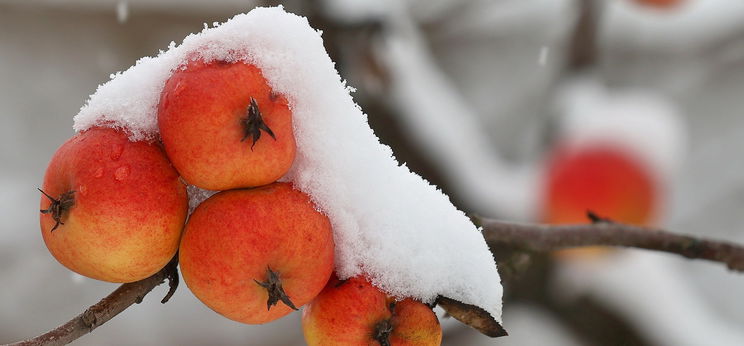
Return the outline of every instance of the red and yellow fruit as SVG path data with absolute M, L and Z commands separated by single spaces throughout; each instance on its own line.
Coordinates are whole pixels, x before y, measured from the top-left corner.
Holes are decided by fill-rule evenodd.
M 628 153 L 616 147 L 606 145 L 577 149 L 560 148 L 553 153 L 548 162 L 541 221 L 552 224 L 583 223 L 588 222 L 587 211 L 591 210 L 600 216 L 609 218 L 615 221 L 639 225 L 649 224 L 656 215 L 657 203 L 656 183 L 648 168 Z
M 591 222 L 587 215 L 589 211 L 600 217 L 619 222 L 637 225 L 650 225 L 657 216 L 658 200 L 657 184 L 648 168 L 628 152 L 611 145 L 598 145 L 593 147 L 577 148 L 559 148 L 552 153 L 547 166 L 541 210 L 541 222 L 553 224 L 579 224 Z M 559 251 L 559 255 L 597 255 L 606 252 L 607 248 L 597 247 Z
M 292 117 L 286 98 L 272 91 L 258 67 L 242 62 L 229 63 L 222 61 L 204 62 L 200 60 L 193 60 L 182 69 L 176 70 L 166 83 L 162 92 L 158 109 L 158 124 L 165 149 L 174 166 L 188 183 L 208 190 L 223 190 L 264 185 L 275 181 L 287 172 L 293 161 L 296 149 L 292 126 Z
M 334 250 L 331 226 L 328 218 L 316 210 L 308 196 L 297 190 L 287 183 L 276 183 L 258 188 L 223 191 L 202 202 L 191 215 L 183 236 L 179 253 L 181 269 L 184 280 L 195 296 L 212 309 L 228 318 L 244 323 L 255 324 L 265 323 L 279 318 L 312 300 L 322 289 L 332 273 L 334 262 Z
M 307 345 L 342 346 L 391 345 L 395 346 L 414 345 L 440 345 L 442 337 L 441 327 L 436 316 L 430 307 L 420 302 L 410 299 L 406 299 L 397 302 L 363 278 L 356 277 L 340 282 L 334 275 L 317 298 L 305 307 L 302 318 L 303 331 Z
M 40 205 L 41 212 L 40 221 L 43 238 L 52 255 L 66 267 L 84 276 L 111 282 L 133 282 L 152 275 L 164 266 L 176 252 L 187 211 L 188 204 L 185 186 L 178 180 L 178 174 L 170 164 L 161 148 L 154 144 L 143 142 L 130 142 L 124 132 L 108 128 L 93 128 L 76 135 L 62 145 L 53 156 L 45 174 Z

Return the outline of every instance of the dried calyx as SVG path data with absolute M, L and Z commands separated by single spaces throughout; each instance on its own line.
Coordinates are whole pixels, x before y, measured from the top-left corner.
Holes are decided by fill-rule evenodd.
M 41 193 L 49 199 L 51 203 L 48 209 L 43 209 L 39 211 L 43 214 L 51 214 L 52 218 L 56 223 L 52 228 L 50 232 L 55 230 L 61 225 L 65 225 L 62 221 L 63 215 L 64 217 L 66 213 L 74 204 L 74 195 L 75 191 L 69 191 L 62 193 L 58 199 L 54 198 L 42 190 L 38 189 Z
M 262 130 L 269 134 L 274 140 L 277 140 L 272 130 L 268 127 L 264 121 L 256 100 L 251 96 L 249 107 L 248 105 L 246 117 L 242 118 L 241 122 L 244 131 L 244 135 L 240 142 L 244 141 L 250 137 L 252 141 L 251 150 L 252 150 L 256 143 L 261 137 L 261 132 Z
M 270 267 L 267 267 L 267 277 L 266 281 L 262 282 L 254 279 L 255 282 L 262 287 L 263 287 L 268 291 L 267 310 L 270 310 L 271 307 L 275 305 L 280 301 L 294 310 L 298 310 L 287 295 L 284 290 L 282 286 L 281 281 L 277 272 L 273 271 Z
M 390 346 L 390 335 L 392 334 L 393 328 L 392 317 L 378 322 L 375 326 L 372 337 L 376 341 L 382 346 Z M 394 301 L 389 303 L 388 308 L 392 316 L 395 314 L 395 308 L 396 304 Z

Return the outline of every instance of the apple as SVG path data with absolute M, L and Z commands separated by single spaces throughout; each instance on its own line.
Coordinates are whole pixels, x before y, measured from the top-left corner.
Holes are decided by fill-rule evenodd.
M 260 187 L 219 192 L 203 202 L 195 209 L 187 223 L 181 243 L 179 255 L 181 270 L 185 282 L 196 297 L 213 310 L 232 320 L 250 324 L 264 323 L 280 318 L 312 300 L 323 288 L 332 273 L 334 262 L 334 245 L 331 224 L 327 217 L 317 210 L 307 195 L 295 189 L 288 183 L 276 183 Z
M 651 224 L 658 214 L 658 197 L 657 184 L 649 168 L 629 152 L 608 144 L 595 144 L 594 146 L 574 147 L 570 148 L 560 146 L 551 154 L 545 171 L 544 192 L 541 209 L 541 221 L 550 224 L 581 224 L 590 222 L 588 215 L 589 210 L 599 217 L 613 221 L 643 226 Z M 565 258 L 603 255 L 609 249 L 604 247 L 587 247 L 578 249 L 559 250 L 556 254 Z
M 633 0 L 639 4 L 662 9 L 668 9 L 673 8 L 680 5 L 684 0 Z
M 160 147 L 152 142 L 130 142 L 125 132 L 109 128 L 93 128 L 77 134 L 62 145 L 53 156 L 46 171 L 42 188 L 40 224 L 43 238 L 51 254 L 64 266 L 84 276 L 110 282 L 133 282 L 150 276 L 166 265 L 177 251 L 188 208 L 187 190 Z
M 438 320 L 431 307 L 410 298 L 397 301 L 372 285 L 362 277 L 355 277 L 341 281 L 334 275 L 320 294 L 304 308 L 302 316 L 303 334 L 308 345 L 322 345 L 326 346 L 341 345 L 393 345 L 397 346 L 410 345 L 441 345 L 442 330 Z
M 223 190 L 264 185 L 274 182 L 288 171 L 295 157 L 296 147 L 292 126 L 292 116 L 286 98 L 273 91 L 257 67 L 243 62 L 236 62 L 192 60 L 182 68 L 176 70 L 167 81 L 162 91 L 158 108 L 158 123 L 163 144 L 170 160 L 185 180 L 189 183 L 208 190 Z
M 657 184 L 650 169 L 630 153 L 614 145 L 598 143 L 594 145 L 577 148 L 559 147 L 552 153 L 547 166 L 541 220 L 546 223 L 557 224 L 582 223 L 588 222 L 587 211 L 591 211 L 600 216 L 619 222 L 640 225 L 646 225 L 652 222 L 657 212 Z

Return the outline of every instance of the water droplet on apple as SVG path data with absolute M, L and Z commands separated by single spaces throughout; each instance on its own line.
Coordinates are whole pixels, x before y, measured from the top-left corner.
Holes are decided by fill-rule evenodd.
M 98 167 L 94 170 L 93 175 L 95 178 L 99 178 L 102 177 L 104 171 L 103 167 Z
M 125 165 L 120 167 L 115 170 L 114 177 L 117 181 L 121 181 L 128 177 L 130 170 L 129 166 Z
M 113 161 L 117 161 L 121 156 L 123 152 L 124 148 L 123 145 L 117 143 L 113 145 L 110 157 Z
M 85 185 L 80 185 L 78 188 L 78 192 L 82 195 L 86 195 L 87 193 L 87 186 Z

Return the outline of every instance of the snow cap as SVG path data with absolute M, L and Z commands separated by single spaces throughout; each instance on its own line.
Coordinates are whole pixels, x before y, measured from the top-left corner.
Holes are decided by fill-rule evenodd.
M 240 14 L 223 24 L 206 27 L 201 33 L 189 35 L 179 46 L 173 43 L 156 57 L 144 57 L 127 70 L 113 75 L 110 81 L 100 86 L 75 117 L 74 130 L 81 131 L 96 125 L 128 129 L 131 140 L 154 140 L 158 139 L 157 108 L 162 87 L 174 70 L 180 68 L 190 59 L 244 61 L 258 66 L 273 89 L 287 97 L 293 114 L 293 123 L 297 146 L 297 155 L 292 168 L 282 180 L 294 182 L 295 187 L 311 196 L 319 209 L 330 218 L 334 231 L 337 275 L 342 279 L 364 274 L 374 285 L 399 298 L 412 297 L 430 304 L 440 295 L 481 307 L 500 322 L 502 288 L 494 259 L 481 233 L 461 211 L 457 210 L 443 193 L 394 159 L 390 148 L 382 144 L 368 125 L 366 116 L 351 98 L 351 90 L 339 76 L 323 47 L 321 33 L 312 29 L 305 18 L 290 14 L 279 8 L 256 8 L 246 14 Z M 200 200 L 209 195 L 189 190 Z

